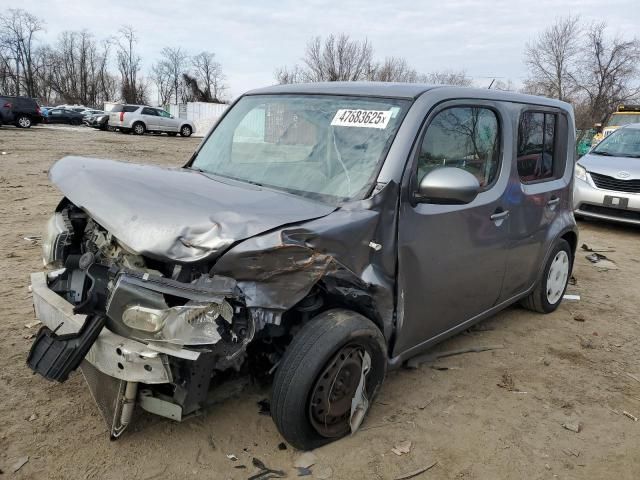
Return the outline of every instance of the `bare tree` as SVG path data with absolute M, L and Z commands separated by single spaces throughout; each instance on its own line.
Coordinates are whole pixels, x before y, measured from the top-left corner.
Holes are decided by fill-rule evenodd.
M 415 69 L 413 69 L 403 57 L 387 57 L 383 62 L 374 66 L 369 74 L 367 79 L 370 80 L 386 82 L 417 82 L 419 77 Z
M 291 67 L 286 67 L 286 66 L 278 68 L 275 72 L 275 76 L 276 80 L 279 84 L 290 84 L 299 83 L 303 82 L 303 73 L 301 69 L 298 65 Z
M 525 52 L 525 63 L 529 70 L 529 77 L 525 82 L 525 87 L 528 92 L 566 101 L 570 100 L 575 92 L 576 86 L 573 77 L 580 49 L 580 42 L 581 30 L 579 17 L 567 17 L 558 19 L 538 36 L 535 41 L 526 45 Z
M 624 39 L 620 37 L 606 37 L 606 23 L 598 23 L 590 26 L 585 35 L 585 42 L 575 75 L 575 80 L 580 93 L 584 95 L 587 108 L 592 122 L 603 122 L 618 104 L 637 99 L 640 95 L 640 86 L 637 82 L 640 78 L 640 42 L 637 38 L 629 39 Z
M 137 40 L 135 32 L 131 26 L 124 26 L 118 31 L 122 39 L 118 42 L 117 59 L 117 64 L 121 79 L 121 96 L 124 101 L 128 103 L 144 103 L 146 92 L 144 82 L 140 77 L 141 63 L 141 59 L 135 51 Z
M 163 74 L 172 86 L 172 94 L 174 97 L 175 103 L 179 103 L 181 99 L 186 93 L 184 87 L 182 74 L 186 73 L 189 57 L 185 51 L 181 47 L 176 48 L 166 47 L 161 50 L 161 58 L 155 66 L 157 71 L 163 71 Z
M 464 70 L 458 71 L 444 70 L 446 71 L 438 71 L 420 75 L 418 78 L 420 82 L 439 85 L 447 85 L 468 87 L 473 85 L 473 79 L 467 75 Z
M 222 71 L 221 64 L 215 60 L 215 55 L 213 52 L 203 51 L 196 55 L 192 59 L 195 80 L 201 85 L 204 101 L 215 102 L 221 102 L 224 92 L 227 88 L 224 82 L 226 78 Z
M 9 9 L 6 14 L 0 15 L 0 63 L 2 67 L 0 71 L 5 77 L 9 76 L 13 81 L 13 93 L 19 95 L 23 93 L 34 98 L 37 94 L 36 75 L 34 60 L 35 46 L 35 37 L 37 33 L 43 30 L 43 23 L 39 18 L 21 9 Z

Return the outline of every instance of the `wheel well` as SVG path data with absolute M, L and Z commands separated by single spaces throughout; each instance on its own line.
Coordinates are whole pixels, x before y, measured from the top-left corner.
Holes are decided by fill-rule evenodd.
M 146 131 L 146 127 L 147 128 L 144 122 L 140 120 L 138 120 L 136 121 L 132 124 L 132 128 L 133 128 L 138 124 L 142 124 Z
M 180 126 L 180 130 L 181 130 L 185 127 L 187 127 L 191 130 L 192 130 L 194 129 L 190 126 L 192 125 L 187 124 L 183 124 Z
M 561 238 L 568 242 L 570 246 L 573 256 L 575 256 L 575 254 L 577 247 L 577 243 L 578 239 L 576 233 L 572 231 L 567 231 Z

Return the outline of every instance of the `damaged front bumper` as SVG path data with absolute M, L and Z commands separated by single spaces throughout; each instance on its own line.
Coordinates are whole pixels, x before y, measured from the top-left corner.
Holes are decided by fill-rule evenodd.
M 80 367 L 94 397 L 109 427 L 112 438 L 117 438 L 124 430 L 129 423 L 138 392 L 138 384 L 155 385 L 173 382 L 168 356 L 171 355 L 182 359 L 197 360 L 200 353 L 191 350 L 173 349 L 144 343 L 123 337 L 103 328 L 88 351 Z M 46 273 L 39 272 L 31 274 L 31 286 L 36 317 L 46 326 L 58 335 L 73 334 L 80 331 L 88 316 L 73 314 L 73 306 L 49 288 Z M 157 398 L 149 397 L 148 390 L 140 389 L 140 404 L 144 409 L 147 405 L 154 412 L 180 421 L 179 412 L 171 408 L 160 408 Z

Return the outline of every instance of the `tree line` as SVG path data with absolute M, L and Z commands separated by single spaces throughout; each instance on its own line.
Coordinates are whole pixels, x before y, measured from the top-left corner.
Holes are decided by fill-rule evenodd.
M 213 52 L 205 51 L 192 55 L 181 47 L 165 47 L 145 76 L 138 49 L 138 37 L 132 27 L 122 26 L 114 37 L 98 40 L 89 31 L 64 31 L 51 45 L 39 39 L 44 29 L 44 21 L 23 9 L 10 9 L 0 15 L 0 94 L 32 96 L 45 104 L 78 103 L 89 106 L 101 106 L 104 101 L 123 101 L 129 103 L 148 103 L 153 88 L 161 105 L 191 101 L 221 102 L 225 99 L 226 77 Z M 559 99 L 574 104 L 577 127 L 586 128 L 603 121 L 621 103 L 640 101 L 640 41 L 636 38 L 610 34 L 606 23 L 586 23 L 577 16 L 558 19 L 526 45 L 523 55 L 528 74 L 519 91 Z M 474 80 L 463 69 L 420 73 L 403 57 L 395 56 L 377 59 L 370 41 L 353 39 L 345 33 L 312 38 L 306 45 L 300 63 L 276 69 L 275 80 L 280 83 L 343 81 L 415 82 L 464 86 L 474 86 Z M 513 82 L 496 79 L 488 86 L 495 89 L 517 90 Z
M 43 104 L 72 103 L 100 108 L 105 101 L 123 101 L 127 103 L 148 103 L 151 92 L 151 85 L 155 85 L 161 105 L 166 105 L 171 102 L 204 101 L 222 101 L 227 87 L 221 65 L 216 61 L 214 52 L 203 51 L 191 57 L 183 48 L 165 47 L 146 77 L 143 72 L 142 59 L 138 52 L 138 37 L 131 26 L 122 26 L 114 37 L 98 40 L 87 30 L 62 32 L 52 44 L 43 42 L 40 37 L 44 30 L 44 20 L 22 9 L 10 9 L 0 14 L 0 93 L 7 95 L 22 95 L 36 98 Z

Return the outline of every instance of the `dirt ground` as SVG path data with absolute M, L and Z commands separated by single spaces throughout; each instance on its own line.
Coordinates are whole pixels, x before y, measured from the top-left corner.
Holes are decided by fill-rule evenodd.
M 451 357 L 437 362 L 447 371 L 427 367 L 390 373 L 360 432 L 314 452 L 315 464 L 311 469 L 315 478 L 352 479 L 391 479 L 436 463 L 418 479 L 640 479 L 640 424 L 624 413 L 640 417 L 640 353 L 638 303 L 640 296 L 640 229 L 592 222 L 580 222 L 580 244 L 614 250 L 605 254 L 615 262 L 614 269 L 600 269 L 586 261 L 584 251 L 578 251 L 574 273 L 577 281 L 567 292 L 581 296 L 580 302 L 565 301 L 555 313 L 544 316 L 513 307 L 437 347 L 441 350 L 503 344 L 503 349 Z M 138 411 L 132 426 L 119 441 L 110 443 L 104 423 L 78 371 L 64 384 L 51 383 L 31 373 L 24 362 L 37 327 L 25 328 L 34 318 L 28 287 L 28 274 L 41 268 L 40 245 L 25 240 L 24 236 L 39 235 L 60 196 L 47 180 L 48 167 L 64 155 L 82 155 L 180 166 L 198 145 L 199 139 L 123 135 L 80 128 L 33 128 L 27 131 L 4 126 L 0 131 L 0 271 L 3 279 L 0 289 L 0 478 L 41 479 L 149 479 L 182 478 L 246 479 L 259 470 L 251 464 L 254 456 L 271 468 L 284 470 L 290 479 L 298 476 L 293 464 L 301 453 L 277 448 L 282 440 L 269 416 L 259 415 L 258 401 L 269 396 L 268 390 L 254 387 L 184 423 L 176 423 Z M 390 449 L 404 441 L 411 441 L 410 453 L 398 457 Z M 15 474 L 15 464 L 29 459 Z M 578 433 L 562 426 L 581 426 Z

